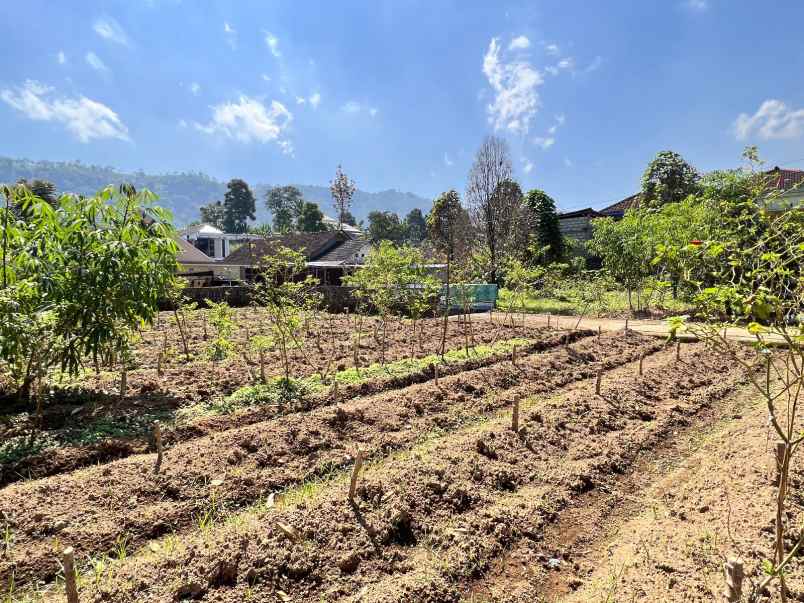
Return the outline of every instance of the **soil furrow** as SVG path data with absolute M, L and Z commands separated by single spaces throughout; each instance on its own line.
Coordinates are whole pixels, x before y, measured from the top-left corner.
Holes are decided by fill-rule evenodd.
M 522 356 L 515 367 L 509 361 L 440 378 L 440 388 L 431 383 L 352 400 L 334 408 L 321 408 L 215 434 L 177 445 L 166 452 L 161 475 L 151 475 L 155 455 L 143 455 L 65 475 L 12 486 L 0 492 L 0 509 L 13 516 L 17 535 L 13 560 L 0 564 L 0 581 L 14 570 L 18 584 L 33 578 L 50 579 L 54 570 L 49 540 L 56 534 L 60 541 L 69 542 L 82 555 L 106 553 L 123 537 L 132 548 L 146 540 L 187 527 L 206 513 L 222 514 L 282 488 L 330 473 L 351 463 L 350 455 L 358 445 L 375 459 L 411 446 L 433 434 L 447 433 L 482 419 L 516 399 L 539 393 L 548 393 L 580 379 L 592 377 L 599 368 L 609 369 L 661 348 L 663 343 L 628 333 L 587 339 L 546 353 Z
M 358 505 L 350 508 L 340 485 L 284 511 L 261 510 L 252 519 L 221 528 L 156 557 L 127 564 L 98 594 L 99 600 L 130 601 L 166 601 L 193 597 L 219 601 L 272 600 L 286 592 L 295 600 L 338 600 L 349 596 L 412 601 L 445 601 L 457 598 L 461 581 L 487 570 L 493 559 L 521 538 L 539 538 L 542 529 L 569 500 L 592 488 L 611 472 L 623 472 L 641 450 L 655 445 L 673 426 L 688 421 L 714 397 L 728 394 L 736 379 L 734 369 L 709 354 L 702 346 L 689 346 L 683 362 L 675 362 L 671 350 L 646 359 L 646 376 L 636 379 L 633 366 L 607 372 L 601 397 L 594 394 L 594 380 L 524 412 L 525 431 L 515 436 L 502 419 L 467 428 L 415 449 L 416 453 L 369 470 L 358 489 Z M 533 498 L 535 491 L 546 496 Z

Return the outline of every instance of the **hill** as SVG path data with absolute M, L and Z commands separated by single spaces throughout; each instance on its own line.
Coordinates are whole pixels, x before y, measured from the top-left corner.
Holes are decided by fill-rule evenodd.
M 226 184 L 200 172 L 149 174 L 142 172 L 123 172 L 113 168 L 85 164 L 79 161 L 69 162 L 37 161 L 0 157 L 0 182 L 12 183 L 22 179 L 41 179 L 53 182 L 59 191 L 90 195 L 107 185 L 129 182 L 138 188 L 148 188 L 159 196 L 161 205 L 173 211 L 176 225 L 184 225 L 199 218 L 198 207 L 214 200 L 222 200 L 226 189 Z M 415 206 L 427 212 L 432 201 L 414 194 L 390 189 L 377 192 L 355 191 L 352 212 L 358 220 L 365 219 L 369 212 L 375 209 L 395 211 L 402 217 Z M 333 215 L 328 186 L 310 185 L 297 185 L 307 199 L 318 203 L 325 214 Z M 272 184 L 249 183 L 257 198 L 257 223 L 269 221 L 270 215 L 264 205 L 265 192 Z

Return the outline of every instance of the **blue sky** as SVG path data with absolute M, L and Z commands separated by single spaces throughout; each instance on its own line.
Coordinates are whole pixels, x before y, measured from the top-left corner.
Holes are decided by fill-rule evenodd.
M 702 171 L 736 165 L 745 144 L 757 144 L 768 163 L 804 168 L 804 49 L 797 24 L 804 22 L 804 2 L 737 2 L 737 0 L 454 2 L 442 1 L 236 2 L 153 0 L 58 2 L 29 0 L 0 3 L 0 19 L 6 26 L 0 40 L 0 154 L 33 159 L 74 160 L 148 172 L 202 171 L 221 179 L 244 177 L 248 182 L 327 184 L 339 162 L 365 191 L 395 188 L 431 197 L 452 187 L 462 192 L 474 152 L 485 134 L 496 133 L 510 141 L 516 176 L 524 188 L 546 189 L 563 209 L 602 205 L 634 193 L 646 164 L 659 149 L 675 149 Z

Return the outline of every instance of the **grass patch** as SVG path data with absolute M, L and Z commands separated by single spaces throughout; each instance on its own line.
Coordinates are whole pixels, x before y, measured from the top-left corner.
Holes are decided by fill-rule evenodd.
M 535 313 L 542 314 L 546 313 L 564 315 L 580 315 L 585 309 L 576 301 L 563 297 L 559 292 L 559 297 L 543 296 L 531 296 L 525 297 L 522 303 L 515 303 L 512 310 L 516 312 Z M 605 314 L 621 315 L 630 312 L 627 293 L 621 290 L 606 291 Z M 660 310 L 672 313 L 681 313 L 689 311 L 692 307 L 689 303 L 667 297 L 659 304 L 655 304 L 649 309 Z M 507 312 L 512 301 L 512 292 L 506 289 L 500 289 L 497 305 L 498 311 Z M 636 295 L 632 300 L 636 305 Z M 587 308 L 586 313 L 590 314 Z

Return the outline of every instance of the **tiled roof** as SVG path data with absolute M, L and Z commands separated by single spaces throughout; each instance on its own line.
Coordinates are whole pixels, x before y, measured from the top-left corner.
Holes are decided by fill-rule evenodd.
M 587 208 L 568 212 L 563 212 L 558 214 L 558 220 L 582 217 L 589 217 L 591 218 L 600 217 L 603 215 L 601 213 L 591 208 Z
M 618 217 L 623 216 L 626 210 L 638 208 L 641 200 L 641 193 L 637 193 L 626 198 L 600 210 L 599 213 L 605 216 L 613 216 Z
M 181 264 L 212 264 L 216 262 L 200 250 L 184 239 L 179 237 L 175 240 L 179 248 L 179 252 L 177 256 L 177 261 Z
M 804 186 L 804 170 L 799 170 L 781 169 L 778 166 L 767 172 L 771 179 L 770 185 L 779 190 L 785 191 L 798 186 Z
M 354 256 L 369 243 L 364 239 L 350 239 L 320 257 L 317 261 L 328 261 L 346 263 L 350 263 L 354 261 Z
M 246 241 L 237 249 L 228 255 L 222 263 L 230 265 L 252 266 L 257 264 L 261 258 L 271 254 L 273 248 L 283 246 L 304 254 L 306 261 L 313 261 L 317 260 L 348 238 L 344 233 L 340 232 L 327 231 L 315 233 L 294 233 L 262 239 Z

